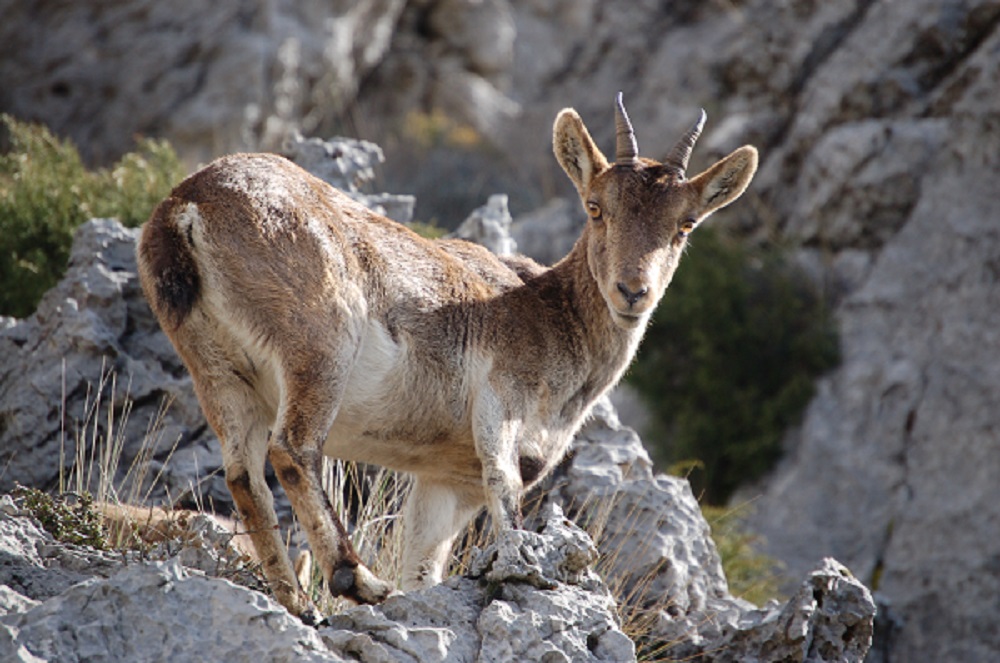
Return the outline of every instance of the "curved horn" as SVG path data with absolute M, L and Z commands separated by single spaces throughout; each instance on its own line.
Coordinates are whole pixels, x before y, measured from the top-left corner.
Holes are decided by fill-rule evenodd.
M 699 119 L 695 124 L 677 143 L 672 149 L 666 158 L 663 164 L 677 170 L 682 178 L 683 177 L 693 148 L 704 127 L 707 117 L 705 110 L 701 109 Z
M 619 92 L 616 99 L 616 163 L 631 164 L 636 163 L 638 156 L 637 144 L 633 129 L 623 104 L 622 93 Z

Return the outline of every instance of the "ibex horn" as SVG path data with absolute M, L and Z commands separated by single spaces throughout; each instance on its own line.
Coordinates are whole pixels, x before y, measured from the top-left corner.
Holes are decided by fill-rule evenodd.
M 672 149 L 663 163 L 668 166 L 677 170 L 680 176 L 683 177 L 693 148 L 704 127 L 707 117 L 706 112 L 701 108 L 699 119 L 695 124 L 677 143 Z
M 633 129 L 623 104 L 622 93 L 619 92 L 616 99 L 616 162 L 624 164 L 635 164 L 638 158 L 638 153 L 636 140 Z

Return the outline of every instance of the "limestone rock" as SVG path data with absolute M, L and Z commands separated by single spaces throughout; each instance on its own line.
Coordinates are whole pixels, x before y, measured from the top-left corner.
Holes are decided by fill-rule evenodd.
M 138 231 L 125 229 L 118 222 L 101 218 L 84 224 L 77 232 L 67 274 L 57 287 L 48 292 L 34 314 L 0 331 L 0 424 L 0 452 L 7 470 L 0 478 L 0 490 L 10 490 L 15 480 L 36 488 L 55 485 L 63 461 L 68 472 L 80 441 L 96 439 L 114 439 L 115 431 L 107 431 L 108 413 L 125 443 L 119 468 L 123 474 L 141 453 L 162 460 L 178 440 L 191 441 L 205 434 L 205 425 L 184 368 L 143 299 L 135 269 L 135 245 Z M 159 410 L 169 404 L 170 415 L 153 428 Z
M 387 194 L 364 194 L 361 189 L 375 179 L 374 167 L 384 161 L 383 150 L 377 145 L 367 141 L 344 138 L 336 138 L 326 141 L 316 138 L 304 138 L 297 133 L 285 141 L 282 151 L 286 156 L 309 172 L 344 192 L 376 212 L 401 223 L 408 223 L 412 220 L 415 198 L 409 195 Z
M 191 163 L 204 162 L 221 153 L 251 149 L 276 149 L 295 129 L 312 133 L 353 98 L 359 82 L 386 53 L 405 0 L 337 0 L 331 3 L 253 0 L 232 3 L 140 2 L 118 0 L 89 7 L 52 2 L 4 3 L 4 21 L 0 29 L 0 76 L 6 83 L 0 91 L 0 109 L 23 118 L 46 123 L 59 134 L 72 136 L 86 157 L 106 162 L 131 148 L 133 135 L 166 135 Z
M 175 445 L 186 447 L 210 435 L 192 390 L 190 378 L 144 301 L 136 274 L 135 249 L 138 231 L 126 229 L 114 220 L 100 219 L 86 223 L 77 231 L 66 277 L 42 300 L 36 313 L 0 331 L 0 460 L 7 469 L 0 477 L 0 490 L 9 491 L 15 481 L 34 487 L 54 487 L 62 470 L 68 476 L 79 445 L 100 439 L 104 448 L 118 435 L 123 444 L 117 478 L 120 482 L 132 465 L 147 459 L 157 465 L 166 459 Z M 175 479 L 168 471 L 163 486 L 198 490 L 201 479 L 194 475 Z M 199 469 L 210 472 L 219 465 L 207 465 Z M 226 494 L 224 485 L 215 494 Z
M 6 661 L 155 661 L 169 658 L 173 660 L 294 661 L 341 661 L 345 659 L 329 651 L 315 632 L 264 595 L 221 580 L 189 572 L 177 561 L 137 565 L 123 570 L 109 578 L 84 581 L 25 612 L 9 614 L 0 620 L 0 658 Z
M 557 197 L 539 208 L 518 216 L 511 225 L 510 232 L 520 252 L 542 264 L 552 265 L 569 253 L 579 237 L 585 222 L 584 215 L 577 202 Z
M 428 590 L 392 597 L 380 606 L 353 609 L 329 619 L 330 627 L 320 633 L 333 650 L 349 652 L 361 661 L 501 661 L 524 660 L 585 661 L 626 661 L 635 659 L 634 643 L 620 630 L 611 596 L 589 568 L 597 555 L 588 536 L 553 510 L 538 532 L 514 532 L 480 552 L 474 560 L 467 577 L 453 577 Z
M 994 661 L 1000 654 L 1000 636 L 984 622 L 994 618 L 1000 578 L 993 568 L 991 523 L 1000 519 L 994 477 L 1000 470 L 996 449 L 998 319 L 995 178 L 1000 150 L 997 110 L 988 93 L 1000 83 L 995 57 L 1000 39 L 1000 10 L 994 2 L 871 3 L 843 31 L 841 44 L 803 80 L 802 104 L 761 176 L 766 198 L 790 237 L 806 241 L 831 267 L 827 273 L 837 297 L 843 364 L 822 382 L 798 433 L 789 439 L 789 457 L 764 484 L 751 525 L 764 535 L 770 552 L 785 561 L 794 575 L 803 571 L 820 555 L 835 555 L 885 597 L 897 620 L 890 647 L 880 646 L 886 660 Z
M 599 533 L 600 569 L 616 596 L 624 597 L 621 612 L 655 620 L 642 645 L 668 658 L 714 661 L 860 661 L 871 644 L 875 605 L 870 592 L 839 563 L 828 559 L 811 572 L 794 597 L 783 605 L 774 603 L 762 609 L 730 596 L 719 556 L 687 481 L 654 473 L 648 456 L 634 431 L 621 425 L 609 401 L 600 401 L 590 420 L 575 440 L 571 455 L 542 490 L 545 505 L 560 505 L 582 525 Z
M 507 207 L 508 199 L 505 194 L 497 194 L 489 197 L 487 203 L 473 211 L 450 236 L 470 241 L 482 245 L 494 253 L 502 256 L 514 254 L 517 250 L 517 246 L 510 232 L 512 219 Z

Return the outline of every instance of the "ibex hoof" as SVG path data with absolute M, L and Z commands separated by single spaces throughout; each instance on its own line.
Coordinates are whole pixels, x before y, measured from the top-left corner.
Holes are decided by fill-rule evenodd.
M 341 596 L 360 604 L 371 604 L 380 603 L 394 593 L 394 589 L 392 585 L 380 579 L 362 565 L 354 566 L 343 565 L 335 569 L 331 577 L 330 592 L 335 596 Z

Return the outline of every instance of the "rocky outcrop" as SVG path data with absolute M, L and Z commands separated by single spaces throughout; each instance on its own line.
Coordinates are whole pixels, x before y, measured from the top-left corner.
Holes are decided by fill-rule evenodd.
M 556 513 L 540 532 L 520 532 L 480 553 L 469 575 L 452 579 L 427 591 L 393 597 L 380 606 L 355 608 L 335 616 L 319 630 L 305 625 L 264 594 L 219 578 L 217 569 L 194 570 L 184 560 L 214 552 L 204 541 L 187 540 L 178 557 L 148 562 L 149 555 L 114 556 L 56 543 L 7 499 L 7 508 L 0 512 L 0 568 L 6 588 L 0 620 L 0 658 L 5 661 L 152 660 L 218 660 L 333 661 L 540 660 L 547 655 L 575 661 L 626 661 L 634 658 L 634 643 L 618 629 L 613 600 L 589 566 L 597 555 L 587 535 Z M 64 567 L 68 560 L 82 560 L 75 571 Z M 197 618 L 192 618 L 191 606 L 198 606 Z M 28 575 L 42 581 L 24 582 Z
M 599 556 L 618 555 L 605 574 L 642 601 L 647 618 L 654 618 L 639 644 L 665 658 L 694 658 L 707 661 L 860 661 L 870 643 L 874 606 L 867 590 L 840 564 L 828 559 L 806 579 L 791 601 L 759 610 L 728 595 L 708 529 L 684 480 L 648 475 L 648 462 L 634 433 L 615 425 L 613 412 L 604 405 L 597 421 L 590 425 L 579 468 L 573 457 L 556 480 L 561 487 L 535 515 L 531 529 L 507 533 L 481 551 L 474 551 L 467 571 L 427 590 L 393 596 L 381 605 L 351 608 L 331 616 L 318 630 L 305 625 L 265 595 L 231 536 L 212 519 L 194 515 L 186 525 L 186 535 L 143 551 L 112 554 L 54 541 L 14 499 L 4 495 L 0 511 L 0 659 L 26 661 L 125 660 L 150 661 L 169 656 L 177 660 L 445 661 L 568 660 L 572 661 L 634 661 L 636 644 L 623 632 L 614 598 L 593 567 Z M 587 533 L 565 517 L 558 503 L 570 494 L 580 495 L 596 477 L 601 500 L 641 514 L 628 523 L 655 528 L 625 533 L 626 523 L 616 523 L 600 554 Z M 654 568 L 625 566 L 626 559 L 661 557 Z M 611 464 L 596 450 L 607 440 Z M 622 496 L 610 489 L 624 481 Z M 197 604 L 197 620 L 189 611 Z

